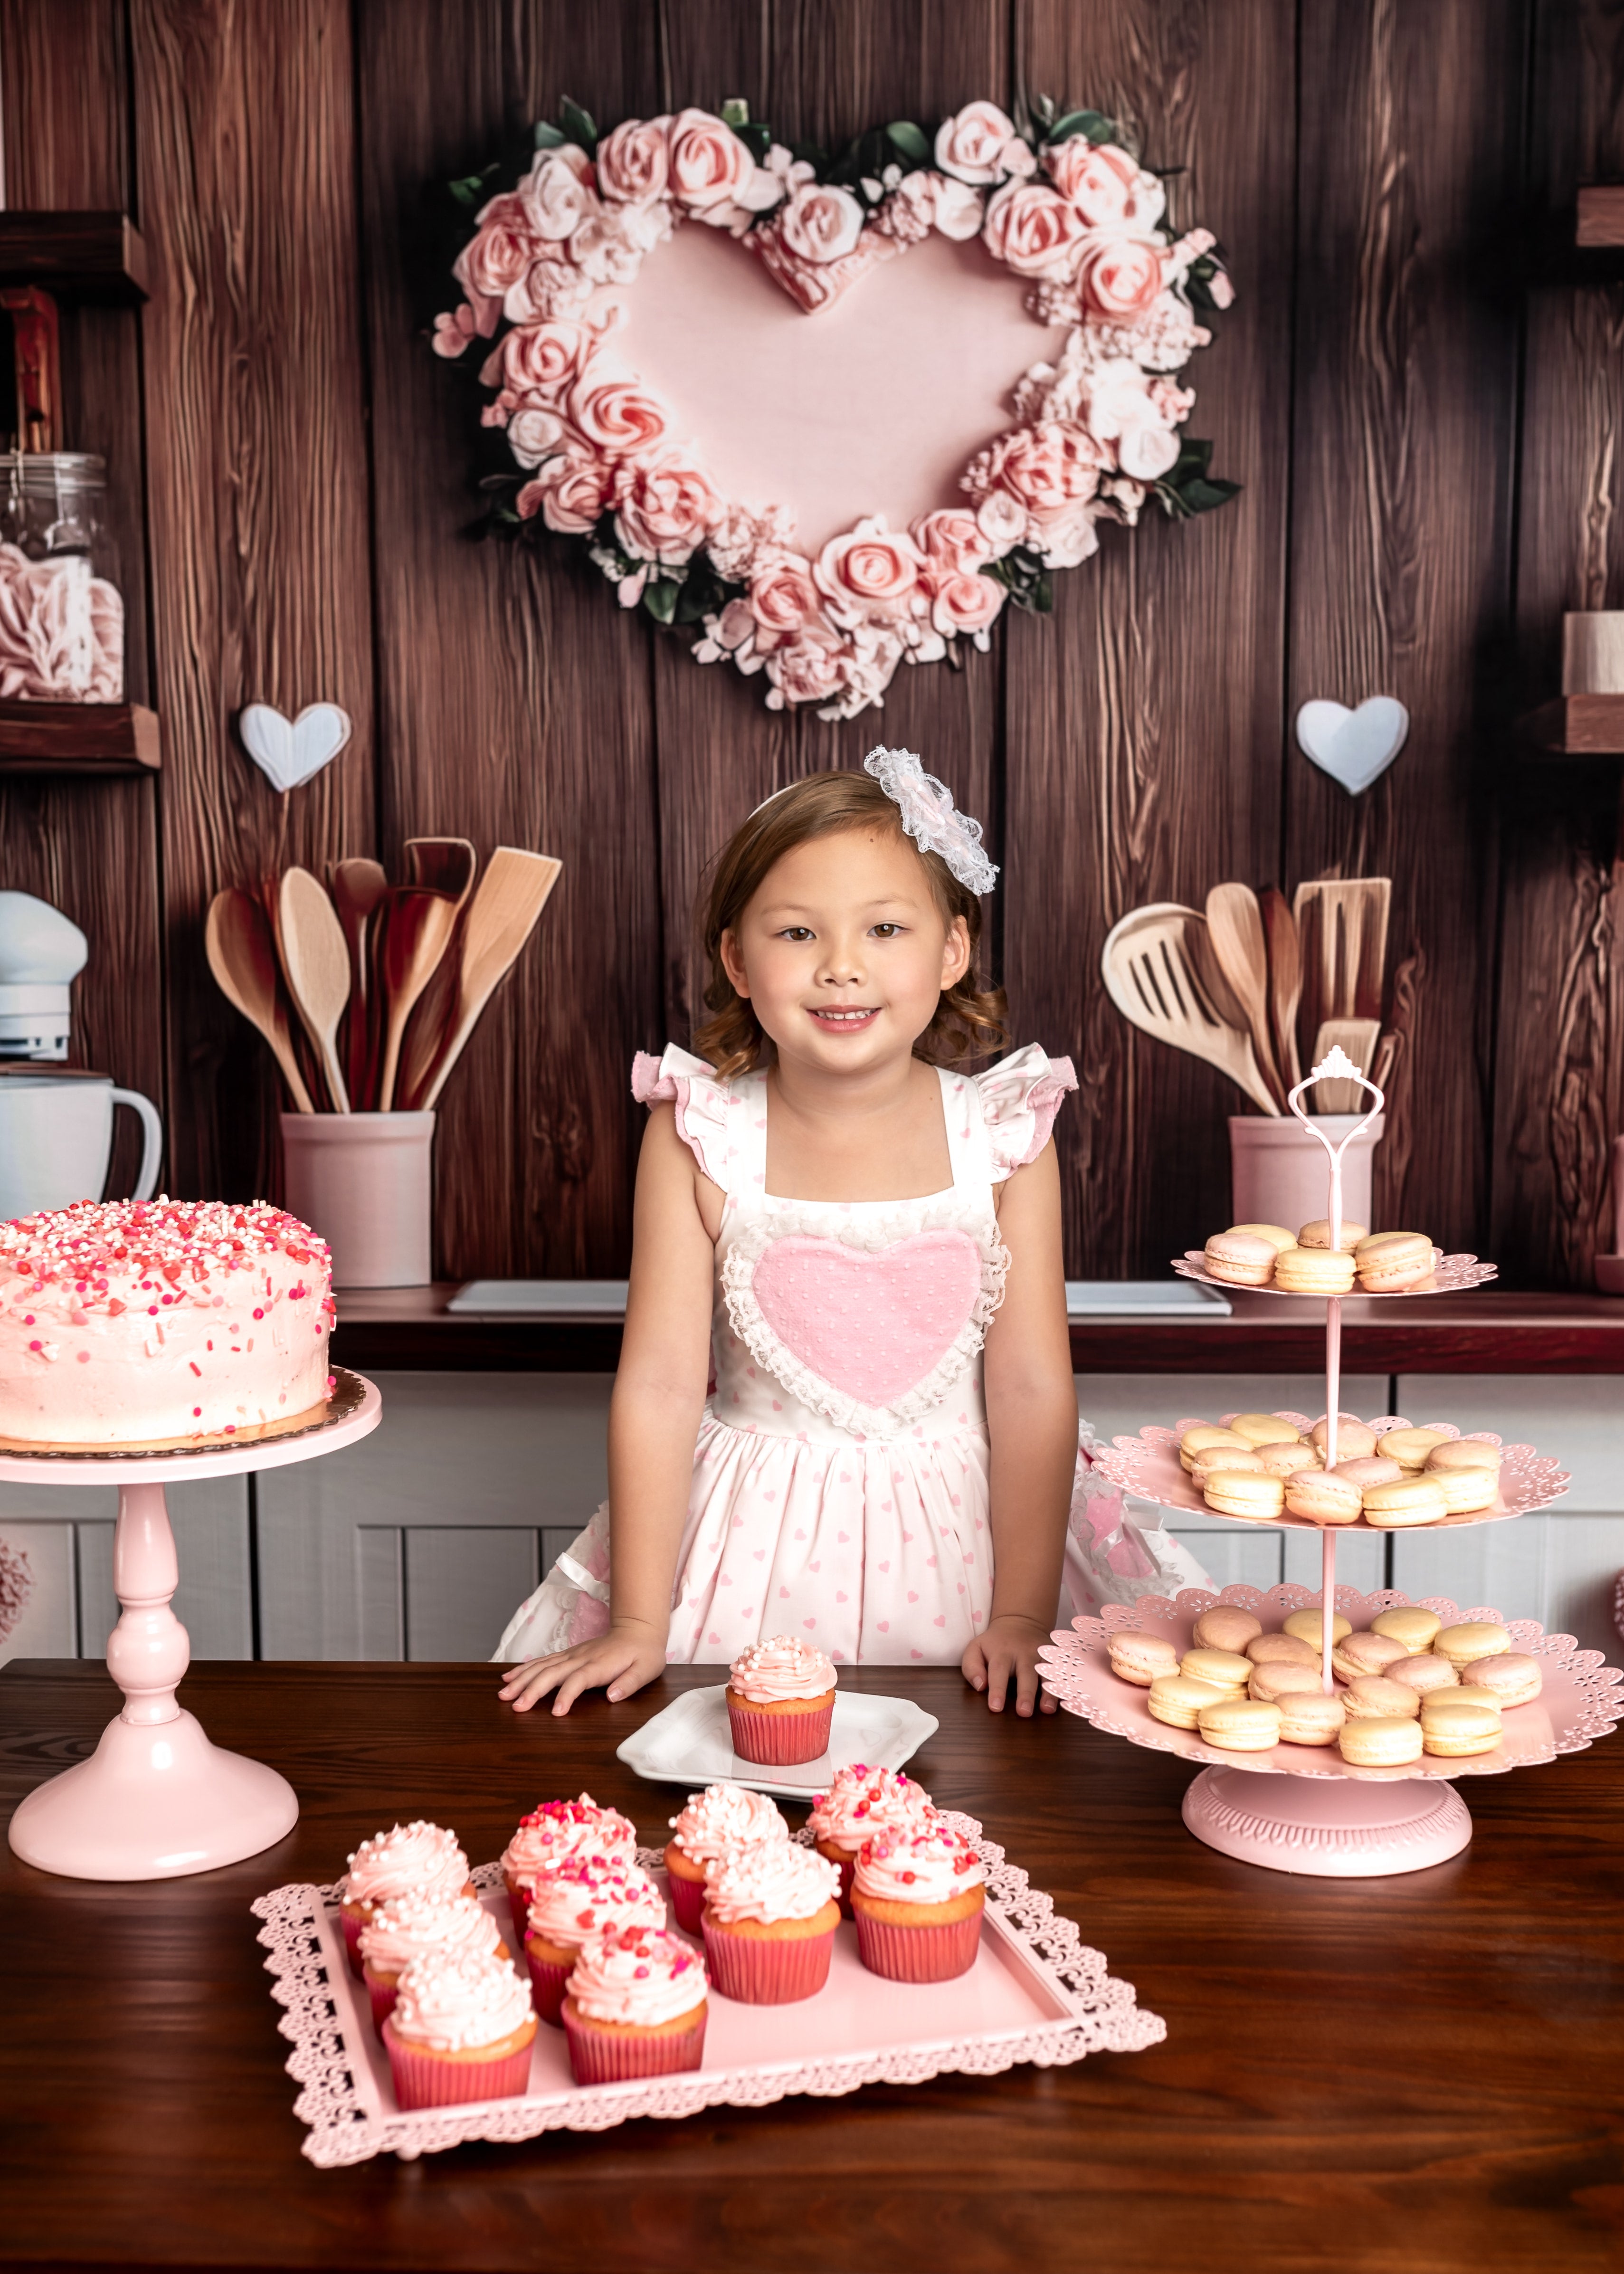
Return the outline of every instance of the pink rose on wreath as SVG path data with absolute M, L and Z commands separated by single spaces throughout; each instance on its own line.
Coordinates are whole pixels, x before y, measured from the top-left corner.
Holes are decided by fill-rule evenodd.
M 1135 480 L 1152 483 L 1171 469 L 1179 456 L 1180 444 L 1177 433 L 1160 425 L 1147 422 L 1124 426 L 1117 442 L 1117 460 L 1122 471 Z
M 759 568 L 750 581 L 748 602 L 754 621 L 764 631 L 776 634 L 790 634 L 818 612 L 818 595 L 810 562 L 799 555 L 786 554 Z
M 584 441 L 606 456 L 621 456 L 645 450 L 666 434 L 667 420 L 663 408 L 630 372 L 602 357 L 587 365 L 568 395 L 568 417 Z
M 779 646 L 767 658 L 766 671 L 773 690 L 768 698 L 769 707 L 831 701 L 842 692 L 846 681 L 846 644 L 838 635 L 820 623 L 808 623 L 793 641 Z
M 671 195 L 689 212 L 703 217 L 710 209 L 733 203 L 756 171 L 754 157 L 737 134 L 721 119 L 699 109 L 687 109 L 671 120 L 669 130 L 668 184 Z
M 975 511 L 976 521 L 995 558 L 1022 542 L 1026 532 L 1026 515 L 1024 508 L 1009 492 L 994 488 L 980 497 Z M 961 482 L 961 486 L 974 493 L 978 488 L 974 466 Z
M 838 186 L 803 184 L 793 191 L 777 223 L 782 240 L 791 252 L 811 263 L 823 265 L 840 258 L 855 249 L 864 224 L 865 208 L 850 191 Z
M 933 629 L 945 638 L 966 633 L 982 636 L 979 644 L 985 644 L 985 633 L 1000 612 L 1006 598 L 1006 588 L 989 576 L 976 572 L 964 573 L 932 564 L 928 569 L 925 582 L 930 599 L 930 621 Z
M 932 170 L 917 169 L 904 176 L 875 218 L 876 227 L 903 244 L 921 242 L 934 228 L 951 241 L 966 241 L 980 233 L 983 218 L 983 200 L 980 191 Z
M 939 126 L 935 147 L 936 165 L 944 173 L 965 184 L 992 184 L 1010 169 L 1004 157 L 1009 145 L 1017 139 L 1012 121 L 996 105 L 986 100 L 970 103 Z
M 434 352 L 450 360 L 462 354 L 473 337 L 477 336 L 476 311 L 465 302 L 454 312 L 446 312 L 436 315 L 432 343 Z
M 831 538 L 821 551 L 814 574 L 816 585 L 827 599 L 830 614 L 838 624 L 893 623 L 914 613 L 923 556 L 909 535 L 890 531 L 882 517 L 861 520 L 853 531 Z
M 486 364 L 481 377 L 488 386 L 497 384 L 499 370 L 501 380 L 517 394 L 533 393 L 554 401 L 567 393 L 599 346 L 597 336 L 584 324 L 555 320 L 529 322 L 508 333 Z
M 1054 515 L 1034 517 L 1028 539 L 1038 552 L 1045 568 L 1058 568 L 1079 566 L 1098 549 L 1097 523 L 1100 508 L 1081 503 Z
M 1018 274 L 1055 280 L 1065 279 L 1073 270 L 1086 231 L 1078 210 L 1050 186 L 1038 182 L 1011 182 L 997 192 L 989 204 L 982 235 L 989 250 Z
M 1117 235 L 1096 234 L 1085 246 L 1077 267 L 1076 282 L 1084 306 L 1104 318 L 1120 321 L 1142 315 L 1151 308 L 1163 288 L 1162 247 L 1155 240 Z
M 560 418 L 549 410 L 532 407 L 520 409 L 510 417 L 507 430 L 509 446 L 518 463 L 527 468 L 537 468 L 565 440 L 565 429 Z
M 722 508 L 704 471 L 679 445 L 671 445 L 647 456 L 621 458 L 613 470 L 613 495 L 617 534 L 625 551 L 636 558 L 673 566 L 687 562 L 703 542 L 708 530 Z
M 542 465 L 535 479 L 521 487 L 515 503 L 521 518 L 529 518 L 539 512 L 546 526 L 561 534 L 589 536 L 594 530 L 607 503 L 609 468 L 597 456 L 574 449 L 550 459 Z
M 668 211 L 662 204 L 648 207 L 599 207 L 589 214 L 568 239 L 569 258 L 582 274 L 596 284 L 630 284 L 636 276 L 644 252 L 670 231 Z M 641 224 L 646 215 L 656 215 L 665 227 L 651 230 Z
M 1144 229 L 1154 227 L 1165 208 L 1165 191 L 1157 177 L 1142 170 L 1126 151 L 1116 146 L 1095 146 L 1079 134 L 1045 151 L 1045 163 L 1058 192 L 1074 205 L 1090 228 Z
M 933 511 L 913 523 L 911 532 L 929 567 L 957 574 L 971 574 L 994 557 L 995 546 L 974 513 L 960 508 Z
M 538 152 L 530 173 L 517 192 L 532 233 L 545 240 L 561 242 L 568 238 L 597 202 L 591 188 L 592 168 L 583 151 L 572 143 Z
M 470 300 L 478 305 L 481 331 L 488 335 L 500 308 L 508 291 L 525 278 L 536 255 L 535 240 L 521 195 L 508 192 L 489 201 L 479 213 L 477 233 L 453 263 L 453 273 Z
M 634 203 L 665 196 L 669 175 L 669 117 L 663 115 L 649 121 L 627 120 L 599 142 L 596 158 L 598 189 L 604 199 L 620 203 Z
M 1004 490 L 1033 517 L 1057 514 L 1094 496 L 1104 456 L 1091 435 L 1081 428 L 1064 422 L 1047 421 L 1011 432 L 976 457 L 966 479 L 983 491 Z

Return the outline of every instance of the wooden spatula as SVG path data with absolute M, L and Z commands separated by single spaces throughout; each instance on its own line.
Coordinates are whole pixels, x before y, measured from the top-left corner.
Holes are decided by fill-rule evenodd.
M 1302 1079 L 1297 1033 L 1297 1020 L 1302 984 L 1299 936 L 1289 905 L 1278 887 L 1268 887 L 1259 896 L 1267 955 L 1269 1022 L 1276 1064 L 1284 1090 L 1288 1091 Z
M 1266 1083 L 1275 1098 L 1277 1110 L 1283 1108 L 1285 1091 L 1275 1060 L 1270 1033 L 1268 962 L 1261 911 L 1255 893 L 1243 884 L 1227 883 L 1214 887 L 1207 895 L 1206 910 L 1208 938 L 1216 961 L 1244 1013 L 1252 1042 L 1254 1056 Z
M 477 854 L 471 841 L 458 838 L 422 837 L 406 840 L 402 848 L 410 883 L 445 892 L 455 900 L 460 910 L 471 891 L 477 868 Z
M 402 1038 L 412 1011 L 440 963 L 456 922 L 457 903 L 447 894 L 408 886 L 391 888 L 383 913 L 383 926 L 376 958 L 383 1015 L 383 1040 L 377 1111 L 392 1111 Z
M 421 1110 L 433 1107 L 488 1000 L 521 952 L 561 872 L 563 863 L 553 858 L 505 847 L 496 848 L 467 908 L 462 925 L 455 1004 L 442 1033 L 418 1038 L 414 1032 L 403 1092 Z
M 277 935 L 289 994 L 320 1058 L 334 1111 L 347 1114 L 351 1108 L 337 1052 L 337 1031 L 350 996 L 351 979 L 349 953 L 342 923 L 320 881 L 307 870 L 297 866 L 284 872 L 279 888 Z
M 259 900 L 242 890 L 229 887 L 214 896 L 206 922 L 206 949 L 211 972 L 228 999 L 259 1029 L 273 1050 L 297 1112 L 313 1113 L 313 1104 L 298 1067 L 277 983 L 277 966 L 269 922 Z
M 1375 1058 L 1380 1031 L 1379 1020 L 1349 1019 L 1323 1021 L 1317 1031 L 1312 1064 L 1320 1064 L 1332 1048 L 1339 1046 L 1363 1074 L 1368 1074 Z M 1351 1080 L 1324 1080 L 1315 1086 L 1312 1110 L 1320 1114 L 1364 1113 L 1373 1102 Z
M 1389 878 L 1320 879 L 1298 885 L 1293 907 L 1301 939 L 1307 1033 L 1327 1020 L 1381 1018 L 1391 889 Z
M 1207 946 L 1206 921 L 1199 912 L 1175 902 L 1148 905 L 1123 917 L 1108 936 L 1101 953 L 1101 973 L 1110 1000 L 1137 1028 L 1221 1069 L 1267 1115 L 1279 1115 L 1279 1106 L 1259 1070 L 1250 1034 L 1222 1014 L 1198 970 L 1201 950 Z

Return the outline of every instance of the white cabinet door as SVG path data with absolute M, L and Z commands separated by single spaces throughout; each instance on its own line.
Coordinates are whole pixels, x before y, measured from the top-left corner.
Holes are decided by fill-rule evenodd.
M 0 1665 L 13 1658 L 66 1658 L 79 1654 L 74 1528 L 71 1523 L 19 1521 L 0 1513 Z
M 120 1610 L 111 1585 L 117 1487 L 49 1487 L 0 1484 L 0 1537 L 26 1539 L 37 1580 L 26 1617 L 39 1646 L 25 1643 L 22 1625 L 4 1647 L 7 1655 L 103 1655 Z M 253 1655 L 252 1594 L 248 1480 L 243 1477 L 166 1487 L 166 1496 L 181 1569 L 173 1609 L 189 1630 L 192 1659 L 247 1660 Z

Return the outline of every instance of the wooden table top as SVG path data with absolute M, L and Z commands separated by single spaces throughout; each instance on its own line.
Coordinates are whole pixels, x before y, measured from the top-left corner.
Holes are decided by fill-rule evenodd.
M 1167 2042 L 1144 2053 L 740 2110 L 323 2172 L 305 2162 L 249 1901 L 282 1881 L 332 1879 L 361 1836 L 419 1813 L 455 1827 L 474 1862 L 496 1856 L 519 1813 L 540 1798 L 589 1789 L 658 1839 L 680 1796 L 635 1778 L 613 1747 L 671 1696 L 716 1674 L 684 1668 L 619 1707 L 593 1698 L 562 1721 L 502 1708 L 488 1668 L 267 1664 L 194 1667 L 181 1692 L 217 1742 L 257 1753 L 292 1779 L 304 1812 L 279 1848 L 208 1877 L 112 1888 L 0 1865 L 0 2265 L 591 2269 L 593 2274 L 940 2267 L 962 2274 L 1235 2264 L 1251 2274 L 1615 2274 L 1624 2257 L 1624 1746 L 1614 1738 L 1544 1768 L 1464 1781 L 1477 1835 L 1462 1856 L 1423 1873 L 1345 1885 L 1282 1876 L 1220 1857 L 1184 1832 L 1177 1808 L 1188 1766 L 1109 1737 L 1067 1714 L 1028 1723 L 991 1715 L 950 1668 L 843 1671 L 850 1687 L 914 1695 L 942 1724 L 911 1766 L 939 1801 L 976 1815 L 1168 2024 Z M 117 1699 L 102 1669 L 89 1663 L 28 1661 L 0 1672 L 0 1803 L 87 1752 Z

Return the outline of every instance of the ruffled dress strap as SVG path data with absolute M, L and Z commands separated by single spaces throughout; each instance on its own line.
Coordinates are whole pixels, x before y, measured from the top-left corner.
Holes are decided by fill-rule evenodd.
M 724 1191 L 730 1190 L 738 1157 L 737 1133 L 731 1126 L 738 1112 L 738 1097 L 733 1085 L 717 1078 L 712 1065 L 675 1045 L 668 1045 L 658 1060 L 645 1051 L 635 1055 L 630 1084 L 635 1099 L 650 1107 L 668 1102 L 674 1104 L 678 1134 L 688 1146 L 703 1174 Z
M 1052 1058 L 1034 1043 L 1011 1054 L 974 1079 L 988 1136 L 994 1183 L 1004 1182 L 1019 1169 L 1035 1160 L 1048 1141 L 1058 1108 L 1067 1094 L 1079 1087 L 1070 1058 Z

